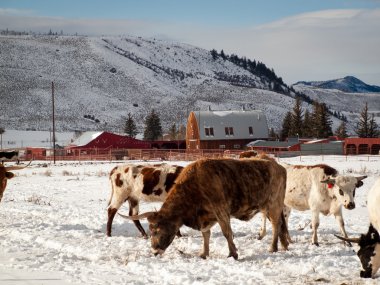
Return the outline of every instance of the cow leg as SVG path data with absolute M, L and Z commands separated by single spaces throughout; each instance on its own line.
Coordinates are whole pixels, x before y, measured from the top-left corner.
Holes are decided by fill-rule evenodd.
M 278 242 L 279 232 L 280 222 L 281 212 L 279 212 L 283 210 L 278 211 L 278 209 L 270 209 L 268 213 L 268 216 L 271 222 L 272 226 L 272 241 L 271 246 L 269 250 L 269 252 L 277 252 L 278 250 Z
M 344 237 L 348 238 L 348 236 L 345 230 L 343 217 L 342 216 L 342 212 L 341 208 L 338 209 L 340 210 L 336 213 L 334 215 L 339 225 L 340 229 L 341 232 Z M 344 241 L 344 244 L 350 247 L 352 247 L 352 244 L 349 242 Z
M 139 204 L 137 200 L 132 198 L 130 198 L 128 199 L 129 205 L 129 216 L 138 215 L 139 211 Z M 137 228 L 140 232 L 144 238 L 148 238 L 148 237 L 146 233 L 139 220 L 133 220 L 134 223 Z
M 319 212 L 320 211 L 312 210 L 312 244 L 319 246 L 317 232 L 319 225 Z
M 108 213 L 107 230 L 106 235 L 110 237 L 111 236 L 112 224 L 113 220 L 115 215 L 118 210 L 118 208 L 113 208 L 109 207 L 108 209 Z
M 266 212 L 262 212 L 262 224 L 258 238 L 258 240 L 260 240 L 264 238 L 266 234 L 266 218 L 267 220 Z
M 203 239 L 203 252 L 201 252 L 200 257 L 204 259 L 206 259 L 209 254 L 209 246 L 210 234 L 211 236 L 210 230 L 206 230 L 208 231 L 202 231 Z
M 114 199 L 115 195 L 112 199 L 112 196 L 109 203 L 108 212 L 107 230 L 106 232 L 107 236 L 111 237 L 112 223 L 114 218 L 118 210 L 124 202 L 124 200 L 120 198 L 116 200 Z
M 225 213 L 223 210 L 219 211 L 216 210 L 215 214 L 218 222 L 224 235 L 227 240 L 229 249 L 229 257 L 232 256 L 236 261 L 238 258 L 238 256 L 236 247 L 233 241 L 233 234 L 230 223 L 230 218 L 229 214 Z
M 293 241 L 292 241 L 290 236 L 289 233 L 288 223 L 291 212 L 291 208 L 285 205 L 284 204 L 283 212 L 286 224 L 287 234 L 287 239 L 289 243 L 293 243 Z

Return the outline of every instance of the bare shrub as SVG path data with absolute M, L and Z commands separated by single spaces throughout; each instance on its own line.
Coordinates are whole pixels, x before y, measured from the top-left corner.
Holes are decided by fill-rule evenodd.
M 37 194 L 33 194 L 33 195 L 25 200 L 28 202 L 33 203 L 37 205 L 44 205 L 51 206 L 51 202 L 49 201 L 44 201 L 42 196 L 38 196 Z

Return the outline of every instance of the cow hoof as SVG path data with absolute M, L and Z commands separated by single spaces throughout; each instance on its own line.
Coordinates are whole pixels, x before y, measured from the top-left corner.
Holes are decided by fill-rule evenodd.
M 204 254 L 200 254 L 202 255 L 198 255 L 203 259 L 207 259 L 207 255 Z
M 352 246 L 351 242 L 344 242 L 345 245 L 349 247 L 353 247 Z
M 360 277 L 363 278 L 371 278 L 372 276 L 371 277 L 372 273 L 371 275 L 371 270 L 367 271 L 360 271 Z
M 238 255 L 235 251 L 235 253 L 230 253 L 228 257 L 232 257 L 231 256 L 236 260 L 238 259 Z
M 276 247 L 271 247 L 269 250 L 270 253 L 273 253 L 278 251 L 278 248 Z
M 107 237 L 111 237 L 111 233 L 109 232 L 106 233 Z
M 314 243 L 311 244 L 317 246 L 319 247 L 319 243 L 318 242 L 314 242 Z

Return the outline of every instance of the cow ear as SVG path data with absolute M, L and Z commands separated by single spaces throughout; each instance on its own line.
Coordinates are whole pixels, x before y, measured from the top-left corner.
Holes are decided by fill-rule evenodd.
M 15 176 L 14 173 L 10 172 L 6 172 L 5 175 L 6 178 L 9 179 L 13 178 Z
M 356 188 L 357 186 L 357 188 L 362 186 L 363 184 L 362 180 L 368 177 L 366 176 L 363 176 L 355 178 L 357 179 Z

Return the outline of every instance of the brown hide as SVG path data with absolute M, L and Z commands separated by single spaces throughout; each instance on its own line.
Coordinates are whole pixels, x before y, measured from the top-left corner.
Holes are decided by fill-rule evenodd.
M 4 192 L 7 184 L 7 180 L 13 178 L 14 176 L 14 174 L 12 172 L 8 172 L 4 166 L 2 165 L 0 165 L 0 202 L 1 202 L 3 195 Z
M 256 157 L 258 155 L 257 151 L 251 150 L 247 150 L 249 151 L 244 151 L 239 154 L 239 158 L 245 158 Z
M 228 242 L 230 255 L 237 259 L 237 254 L 235 246 L 232 240 L 233 235 L 230 224 L 231 217 L 247 221 L 260 211 L 264 213 L 270 218 L 273 228 L 273 239 L 270 251 L 277 251 L 277 245 L 279 235 L 283 246 L 287 250 L 288 243 L 286 237 L 288 233 L 282 213 L 284 203 L 286 180 L 286 170 L 273 160 L 262 160 L 258 159 L 248 160 L 218 159 L 206 159 L 197 161 L 187 166 L 178 177 L 166 200 L 159 211 L 148 218 L 152 235 L 152 248 L 155 253 L 162 253 L 170 244 L 176 232 L 183 224 L 197 230 L 201 230 L 204 238 L 204 247 L 201 257 L 205 258 L 209 253 L 209 247 L 210 227 L 217 223 L 221 226 L 222 231 Z

